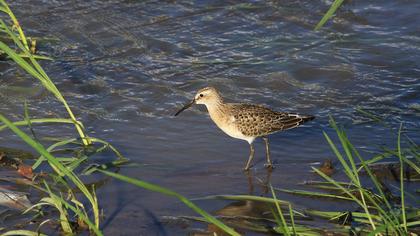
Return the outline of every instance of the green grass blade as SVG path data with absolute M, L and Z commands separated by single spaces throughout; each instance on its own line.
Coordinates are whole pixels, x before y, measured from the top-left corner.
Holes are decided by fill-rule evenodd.
M 307 213 L 311 215 L 318 216 L 323 218 L 332 219 L 337 219 L 346 214 L 348 213 L 346 212 L 332 211 L 328 211 L 310 210 L 306 210 Z M 369 217 L 366 213 L 353 211 L 355 212 L 352 212 L 352 216 L 355 218 L 361 218 L 366 219 Z M 381 220 L 381 217 L 377 215 L 372 215 L 370 216 L 376 220 Z
M 34 59 L 46 60 L 53 61 L 53 58 L 47 56 L 39 55 L 31 55 L 35 58 Z M 23 58 L 29 58 L 29 56 L 28 55 L 23 53 L 19 53 L 19 55 Z
M 419 174 L 420 174 L 420 167 L 413 162 L 409 159 L 403 156 L 400 157 L 413 169 Z
M 282 221 L 278 222 L 279 226 L 283 226 L 284 231 L 283 229 L 285 235 L 290 235 L 290 232 L 287 224 L 277 199 L 275 192 L 271 184 L 270 183 L 270 188 L 274 201 L 275 199 L 275 204 L 277 211 L 278 214 L 281 220 Z
M 346 135 L 344 131 L 338 127 L 335 121 L 331 116 L 330 119 L 330 123 L 332 127 L 336 132 L 339 139 L 349 161 L 352 169 L 352 174 L 356 179 L 358 184 L 360 181 L 357 172 L 357 168 L 353 157 L 352 152 L 350 149 L 348 140 Z
M 371 181 L 373 182 L 381 197 L 382 202 L 380 203 L 376 202 L 375 200 L 371 194 L 366 194 L 366 196 L 375 207 L 376 210 L 380 212 L 380 213 L 383 217 L 383 221 L 391 223 L 392 222 L 398 222 L 398 216 L 395 215 L 391 205 L 388 200 L 387 197 L 383 191 L 381 185 L 367 164 L 359 153 L 351 143 L 347 140 L 349 143 L 350 148 L 351 148 L 358 158 L 363 168 L 369 176 Z M 384 202 L 386 207 L 387 206 L 388 210 L 386 210 L 382 208 Z M 393 221 L 390 217 L 394 217 Z M 392 225 L 396 225 L 394 224 L 389 224 Z
M 293 231 L 293 235 L 297 235 L 295 222 L 294 218 L 294 214 L 292 208 L 292 207 L 289 203 L 289 213 L 291 222 L 291 226 Z
M 24 121 L 26 121 L 28 127 L 31 132 L 34 139 L 37 140 L 37 137 L 33 129 L 33 128 L 29 114 L 29 111 L 28 106 L 26 101 L 25 99 L 24 106 Z
M 386 230 L 391 230 L 400 234 L 403 233 L 399 228 L 394 225 L 398 225 L 399 217 L 393 209 L 387 199 L 387 197 L 382 190 L 382 186 L 378 181 L 375 176 L 370 169 L 355 147 L 351 143 L 343 130 L 340 130 L 332 119 L 331 120 L 332 126 L 336 131 L 343 146 L 347 155 L 347 157 L 351 164 L 353 171 L 352 173 L 357 181 L 356 186 L 360 196 L 360 200 L 358 203 L 364 210 L 368 218 L 370 224 L 373 230 L 375 230 L 377 226 L 381 226 L 382 223 L 388 226 Z M 370 191 L 362 187 L 358 176 L 359 170 L 362 168 L 365 169 L 376 188 L 379 191 L 380 195 L 378 196 L 374 194 Z M 381 223 L 376 223 L 373 219 L 373 216 L 370 211 L 370 207 L 377 211 L 381 215 Z M 359 169 L 357 169 L 353 158 L 353 153 L 357 156 L 361 164 L 361 168 Z M 337 157 L 342 163 L 346 163 L 345 160 L 341 161 L 342 157 L 337 155 Z M 384 202 L 388 209 L 383 209 Z M 345 170 L 347 172 L 346 167 Z
M 376 122 L 381 122 L 384 120 L 381 117 L 370 112 L 364 110 L 360 107 L 358 107 L 357 106 L 356 111 L 364 115 L 372 120 Z
M 367 165 L 373 164 L 377 162 L 386 158 L 388 158 L 392 156 L 394 154 L 388 153 L 390 152 L 386 152 L 375 156 L 370 159 L 365 161 Z M 361 166 L 360 164 L 359 167 L 357 171 L 360 172 L 363 168 L 362 164 Z
M 330 7 L 328 11 L 327 11 L 319 22 L 314 29 L 315 30 L 317 30 L 321 28 L 332 16 L 340 6 L 343 2 L 345 0 L 335 0 Z
M 115 153 L 118 158 L 118 159 L 122 160 L 126 160 L 128 159 L 124 157 L 114 146 L 107 142 L 98 138 L 91 137 L 89 138 L 91 142 L 96 143 L 100 143 L 105 145 Z
M 48 147 L 46 150 L 49 152 L 53 151 L 56 148 L 60 146 L 66 145 L 74 142 L 78 140 L 74 138 L 70 138 L 72 139 L 61 140 L 63 141 L 57 142 Z M 32 169 L 34 169 L 38 168 L 40 164 L 44 161 L 45 161 L 45 158 L 41 155 L 33 165 L 32 164 Z
M 68 215 L 67 211 L 63 208 L 63 204 L 58 200 L 59 197 L 53 194 L 50 189 L 46 181 L 43 181 L 47 191 L 49 193 L 50 197 L 45 197 L 40 200 L 40 202 L 48 203 L 50 205 L 54 207 L 59 211 L 59 215 L 61 227 L 65 234 L 71 235 L 73 232 L 70 223 L 68 219 Z
M 47 236 L 47 235 L 37 232 L 26 230 L 13 230 L 6 232 L 0 235 L 3 236 Z
M 7 45 L 0 41 L 0 50 L 4 51 L 9 57 L 13 60 L 22 68 L 30 74 L 35 77 L 39 79 L 43 84 L 45 87 L 45 82 L 41 75 L 28 63 L 19 55 Z
M 56 197 L 57 200 L 61 202 L 65 207 L 71 210 L 81 219 L 82 219 L 97 236 L 101 236 L 103 235 L 102 233 L 96 225 L 92 222 L 90 220 L 85 214 L 84 212 L 65 201 L 64 199 L 52 193 L 52 195 Z
M 314 171 L 326 180 L 333 184 L 334 185 L 349 196 L 355 202 L 361 206 L 363 205 L 361 201 L 356 198 L 356 196 L 350 192 L 347 188 L 342 186 L 334 180 L 316 168 L 312 167 L 313 171 Z
M 0 2 L 3 6 L 4 12 L 8 14 L 12 21 L 14 26 L 15 26 L 18 31 L 20 38 L 20 40 L 28 51 L 29 49 L 29 48 L 27 40 L 25 35 L 17 19 L 9 7 L 4 0 L 0 0 Z
M 401 124 L 398 133 L 397 143 L 398 157 L 400 161 L 400 184 L 401 200 L 401 204 L 402 218 L 403 222 L 402 223 L 406 234 L 408 232 L 407 225 L 406 212 L 405 205 L 404 186 L 404 176 L 403 161 L 404 163 L 401 153 L 401 140 L 402 122 Z
M 275 188 L 275 190 L 287 193 L 298 195 L 309 196 L 313 197 L 330 198 L 334 198 L 343 200 L 347 200 L 352 201 L 352 198 L 339 195 L 325 193 L 319 192 L 310 191 L 298 190 L 292 190 Z
M 73 124 L 74 124 L 74 121 L 70 119 L 56 118 L 41 118 L 39 119 L 32 119 L 30 120 L 31 124 L 39 124 L 54 123 Z M 26 120 L 22 120 L 24 121 L 18 121 L 12 123 L 16 126 L 25 126 L 28 124 Z M 4 130 L 5 129 L 9 127 L 6 125 L 0 125 L 0 131 Z
M 340 162 L 344 169 L 346 174 L 349 178 L 354 184 L 359 185 L 358 179 L 355 177 L 353 172 L 346 161 L 345 160 L 341 153 L 338 150 L 336 146 L 332 141 L 326 132 L 323 132 L 324 136 L 329 144 L 334 153 Z

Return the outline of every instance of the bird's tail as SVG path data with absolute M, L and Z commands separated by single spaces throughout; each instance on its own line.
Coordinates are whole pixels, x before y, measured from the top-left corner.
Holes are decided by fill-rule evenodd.
M 310 121 L 316 118 L 314 117 L 316 116 L 308 115 L 300 115 L 301 119 L 302 117 L 303 123 L 306 122 Z
M 306 122 L 313 120 L 315 117 L 316 116 L 308 115 L 302 115 L 291 113 L 289 113 L 288 116 L 287 120 L 283 120 L 281 124 L 281 129 L 284 130 L 294 128 L 299 126 Z

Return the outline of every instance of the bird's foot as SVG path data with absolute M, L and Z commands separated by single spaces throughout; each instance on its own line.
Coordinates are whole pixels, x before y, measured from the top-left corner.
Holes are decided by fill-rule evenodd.
M 272 163 L 268 163 L 264 164 L 264 167 L 268 169 L 274 169 L 274 165 L 273 167 Z

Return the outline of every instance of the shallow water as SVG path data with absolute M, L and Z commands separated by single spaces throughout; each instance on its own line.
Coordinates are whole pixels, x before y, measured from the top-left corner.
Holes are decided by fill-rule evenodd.
M 312 30 L 327 8 L 329 1 L 214 1 L 54 1 L 18 0 L 9 2 L 27 35 L 38 37 L 39 53 L 52 56 L 55 61 L 42 63 L 49 76 L 53 79 L 91 135 L 111 142 L 129 159 L 145 166 L 122 169 L 121 173 L 168 187 L 190 198 L 216 194 L 249 194 L 248 177 L 241 171 L 249 152 L 247 143 L 232 139 L 218 130 L 201 108 L 195 107 L 174 118 L 173 114 L 201 88 L 209 85 L 217 87 L 228 101 L 260 103 L 280 111 L 290 111 L 315 115 L 317 119 L 303 127 L 270 136 L 271 152 L 276 167 L 271 177 L 272 185 L 283 188 L 297 188 L 297 183 L 318 178 L 309 170 L 311 166 L 333 156 L 321 132 L 333 133 L 328 124 L 329 114 L 345 127 L 352 141 L 368 158 L 384 144 L 395 148 L 397 131 L 402 121 L 409 136 L 418 142 L 420 106 L 420 32 L 418 28 L 420 1 L 351 1 L 340 9 L 338 15 L 318 32 Z M 175 200 L 112 180 L 107 186 L 97 190 L 107 216 L 103 230 L 108 235 L 132 234 L 183 235 L 186 231 L 162 223 L 159 218 L 164 215 L 192 215 L 191 211 Z M 30 112 L 33 117 L 66 116 L 65 110 L 32 79 L 9 62 L 0 61 L 1 82 L 0 86 L 1 112 L 11 119 L 21 120 L 23 116 L 23 100 L 29 99 Z M 256 146 L 256 162 L 252 172 L 261 178 L 265 177 L 263 144 L 260 140 Z M 41 135 L 76 134 L 71 126 L 51 129 L 47 127 L 35 129 Z M 372 122 L 356 111 L 358 107 L 381 116 L 391 127 Z M 301 207 L 312 207 L 318 203 L 280 193 L 280 198 L 292 201 Z M 217 211 L 229 202 L 199 201 L 199 205 L 210 211 Z M 22 143 L 10 141 L 10 133 L 3 132 L 0 141 L 11 147 L 27 148 Z M 340 203 L 327 203 L 331 210 L 340 208 Z M 252 193 L 257 195 L 264 194 L 257 186 Z M 29 92 L 24 88 L 35 87 Z

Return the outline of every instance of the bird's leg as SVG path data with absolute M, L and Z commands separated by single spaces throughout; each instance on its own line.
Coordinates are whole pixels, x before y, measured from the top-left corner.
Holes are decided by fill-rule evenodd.
M 263 137 L 263 139 L 266 145 L 266 153 L 267 163 L 265 165 L 266 168 L 271 168 L 273 167 L 272 164 L 270 157 L 269 144 L 268 137 Z
M 250 143 L 250 155 L 245 168 L 244 169 L 245 171 L 249 170 L 250 164 L 252 161 L 254 157 L 254 153 L 255 151 L 252 143 Z

